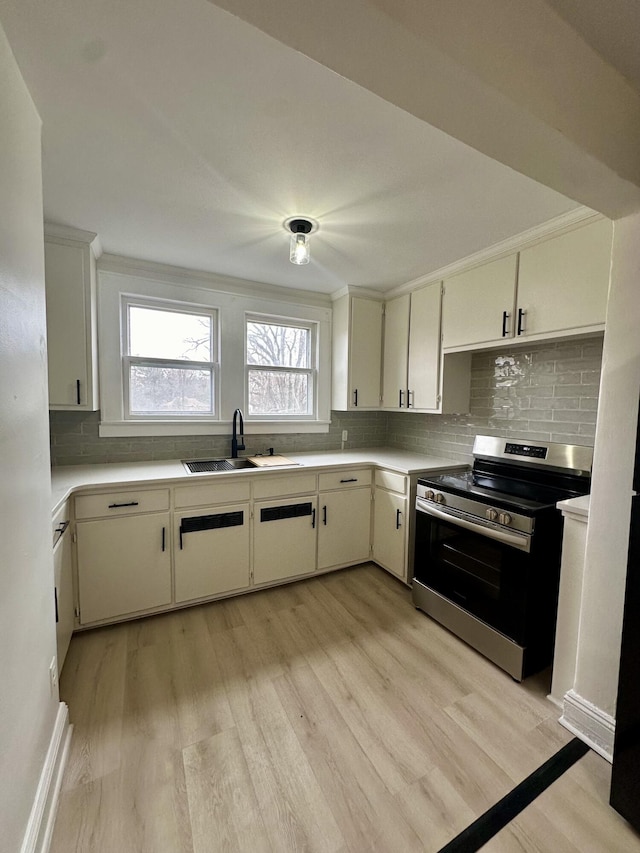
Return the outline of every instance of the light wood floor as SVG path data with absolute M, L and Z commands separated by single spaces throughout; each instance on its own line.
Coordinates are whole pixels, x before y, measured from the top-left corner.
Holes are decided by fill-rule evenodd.
M 77 635 L 73 638 L 60 686 L 75 726 L 51 853 L 191 853 L 315 851 L 362 852 L 436 851 L 566 743 L 571 737 L 556 721 L 558 712 L 547 700 L 545 679 L 530 679 L 521 686 L 410 605 L 409 591 L 376 567 L 366 565 L 279 588 Z M 539 851 L 546 853 L 638 853 L 640 839 L 608 805 L 609 765 L 591 752 L 483 849 L 492 853 Z

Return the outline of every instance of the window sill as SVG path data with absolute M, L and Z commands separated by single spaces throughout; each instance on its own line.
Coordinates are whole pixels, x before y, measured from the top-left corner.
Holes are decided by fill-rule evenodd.
M 100 422 L 99 427 L 99 437 L 122 437 L 212 435 L 230 435 L 232 428 L 231 422 L 195 422 L 185 423 L 170 421 L 138 422 L 129 421 L 127 422 Z M 330 425 L 330 421 L 250 421 L 245 418 L 244 425 L 246 435 L 308 433 L 328 433 Z

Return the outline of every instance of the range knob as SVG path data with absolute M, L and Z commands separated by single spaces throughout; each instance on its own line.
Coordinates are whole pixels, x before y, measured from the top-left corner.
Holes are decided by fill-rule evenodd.
M 512 517 L 507 513 L 500 513 L 499 518 L 499 520 L 500 524 L 507 525 L 511 524 L 512 520 Z
M 486 510 L 486 516 L 489 520 L 494 521 L 498 518 L 498 511 L 492 508 L 490 508 Z
M 445 496 L 441 493 L 435 493 L 434 498 L 435 502 L 439 504 L 444 504 L 446 503 Z
M 424 495 L 425 499 L 432 501 L 434 500 L 434 491 L 432 490 L 427 490 Z

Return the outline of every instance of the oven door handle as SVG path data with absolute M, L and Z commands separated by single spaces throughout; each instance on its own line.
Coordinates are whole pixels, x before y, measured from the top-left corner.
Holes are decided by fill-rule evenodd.
M 520 534 L 491 527 L 462 518 L 450 512 L 443 511 L 417 497 L 416 502 L 416 509 L 421 512 L 487 537 L 525 551 L 529 551 L 530 543 L 530 537 L 526 534 Z

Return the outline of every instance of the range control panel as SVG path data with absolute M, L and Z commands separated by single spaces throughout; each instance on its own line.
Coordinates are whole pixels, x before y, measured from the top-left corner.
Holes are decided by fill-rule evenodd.
M 506 443 L 504 451 L 507 454 L 522 456 L 539 459 L 545 459 L 548 452 L 548 447 L 521 444 L 515 443 Z

